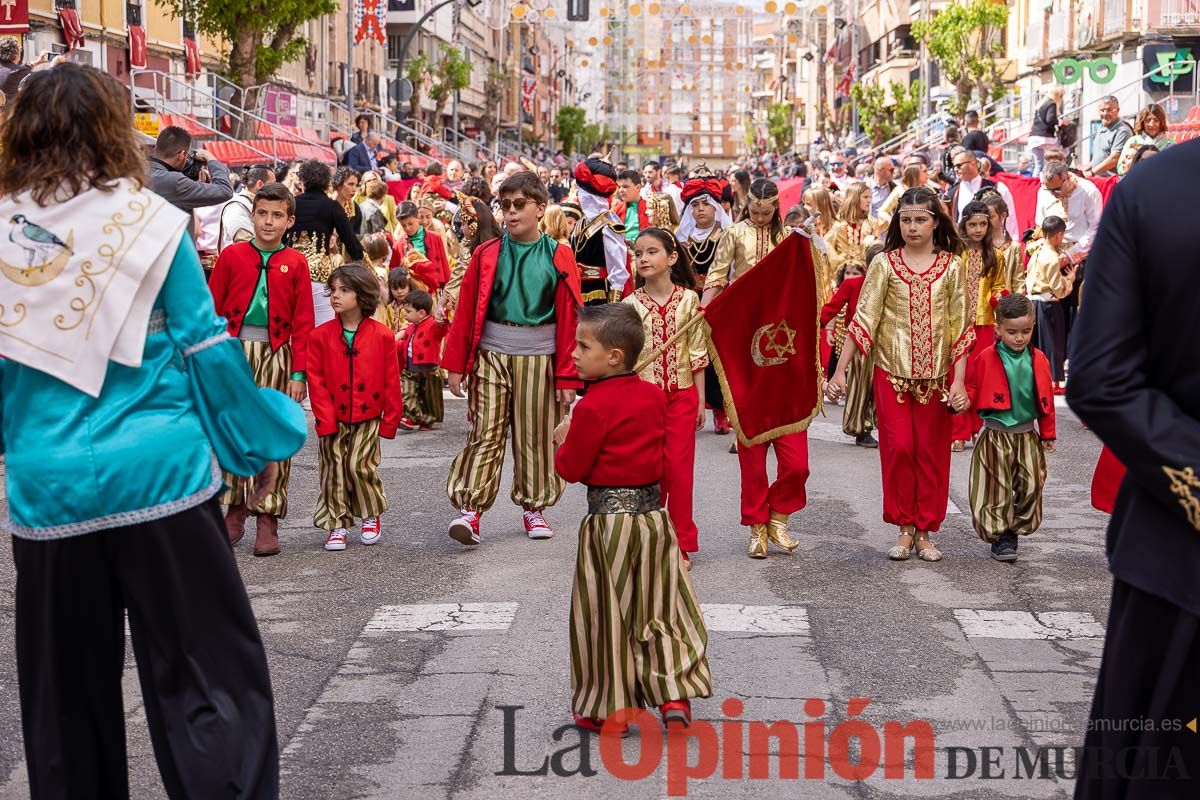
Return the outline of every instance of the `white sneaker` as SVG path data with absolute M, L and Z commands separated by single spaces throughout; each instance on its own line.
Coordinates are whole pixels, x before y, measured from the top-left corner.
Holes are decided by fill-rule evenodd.
M 381 535 L 381 518 L 377 516 L 363 519 L 360 531 L 360 542 L 364 545 L 373 545 L 378 541 Z
M 545 520 L 540 510 L 525 510 L 523 514 L 524 527 L 529 538 L 537 540 L 553 538 L 554 532 Z
M 325 546 L 325 550 L 330 551 L 344 551 L 346 548 L 346 542 L 348 535 L 348 531 L 344 528 L 337 528 L 329 533 Z

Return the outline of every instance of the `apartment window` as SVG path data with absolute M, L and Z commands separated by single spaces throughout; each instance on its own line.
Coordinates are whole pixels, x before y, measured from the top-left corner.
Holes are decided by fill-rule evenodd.
M 402 37 L 393 35 L 387 36 L 387 57 L 389 61 L 394 64 L 399 59 L 400 49 L 402 41 Z

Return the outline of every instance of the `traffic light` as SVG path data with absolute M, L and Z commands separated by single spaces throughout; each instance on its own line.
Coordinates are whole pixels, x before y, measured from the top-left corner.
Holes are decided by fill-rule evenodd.
M 567 19 L 570 21 L 587 21 L 589 18 L 589 0 L 567 0 Z

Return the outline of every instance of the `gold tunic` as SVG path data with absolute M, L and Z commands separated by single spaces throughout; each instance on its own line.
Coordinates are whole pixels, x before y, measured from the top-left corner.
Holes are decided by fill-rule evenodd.
M 961 262 L 948 252 L 938 253 L 932 266 L 923 275 L 912 272 L 904 262 L 901 249 L 880 254 L 869 266 L 854 317 L 847 331 L 863 354 L 874 353 L 875 364 L 885 371 L 900 400 L 909 392 L 921 403 L 927 403 L 935 392 L 944 397 L 947 376 L 953 363 L 969 351 L 974 339 L 974 329 L 965 319 L 964 271 Z
M 754 266 L 782 242 L 785 232 L 781 230 L 779 237 L 772 237 L 770 228 L 753 226 L 748 220 L 741 220 L 727 229 L 718 244 L 712 265 L 708 271 L 705 283 L 705 289 L 725 286 Z
M 1010 293 L 1025 293 L 1026 269 L 1022 255 L 1021 243 L 1017 241 L 1012 241 L 1006 247 L 998 248 L 1002 255 L 1002 261 L 1006 278 L 1006 287 Z
M 858 223 L 851 223 L 840 220 L 835 223 L 824 238 L 828 246 L 827 264 L 820 288 L 822 303 L 828 302 L 832 294 L 836 281 L 836 271 L 848 261 L 863 261 L 866 249 L 877 239 L 877 230 L 874 222 L 867 219 Z
M 980 252 L 967 249 L 960 257 L 965 266 L 965 300 L 967 304 L 967 323 L 977 326 L 989 326 L 995 323 L 995 311 L 992 301 L 999 298 L 1007 288 L 1008 278 L 1004 252 L 997 249 L 996 254 L 999 264 L 996 274 L 987 280 L 982 279 L 983 259 Z
M 693 291 L 677 286 L 666 304 L 660 305 L 641 287 L 623 301 L 635 309 L 641 319 L 646 341 L 640 358 L 657 350 L 686 323 L 699 313 L 699 296 Z M 690 388 L 693 384 L 693 373 L 704 369 L 708 364 L 707 344 L 703 324 L 696 325 L 638 374 L 643 380 L 653 383 L 666 391 Z

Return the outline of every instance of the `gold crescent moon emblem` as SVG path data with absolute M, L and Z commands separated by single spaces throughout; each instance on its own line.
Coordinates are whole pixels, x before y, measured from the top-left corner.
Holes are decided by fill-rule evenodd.
M 785 319 L 775 324 L 767 324 L 757 329 L 752 337 L 751 348 L 751 356 L 754 363 L 758 366 L 771 366 L 785 363 L 791 355 L 796 355 L 794 343 L 796 331 L 788 326 Z M 765 338 L 767 344 L 762 344 Z M 782 335 L 783 341 L 779 341 Z
M 10 280 L 19 285 L 32 287 L 42 285 L 51 281 L 63 272 L 72 255 L 74 242 L 73 237 L 73 231 L 69 231 L 66 238 L 66 248 L 59 248 L 59 253 L 52 260 L 26 267 L 20 267 L 0 259 L 0 271 Z

